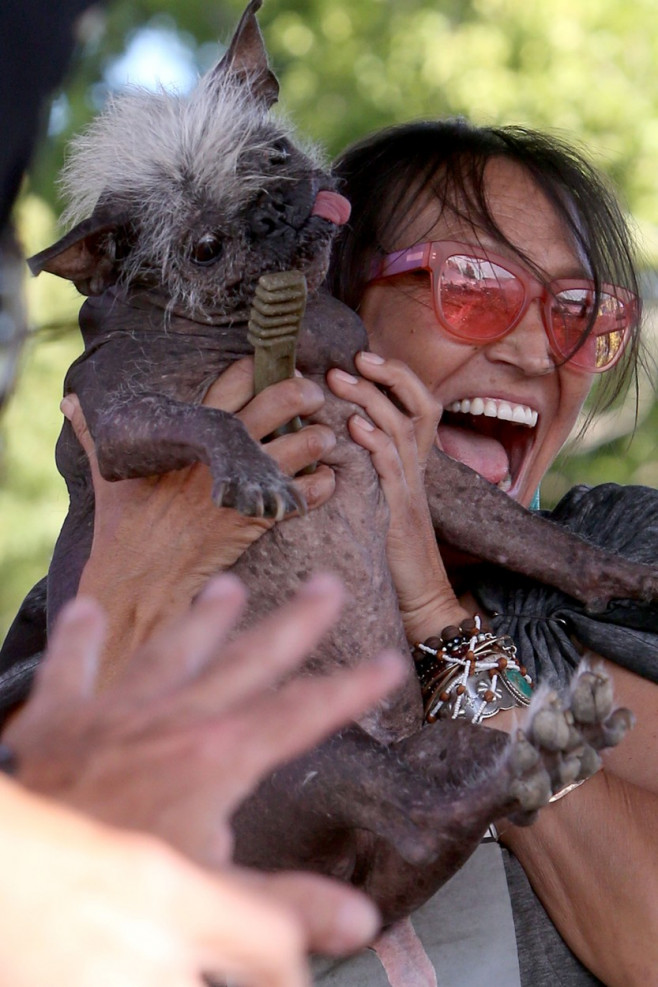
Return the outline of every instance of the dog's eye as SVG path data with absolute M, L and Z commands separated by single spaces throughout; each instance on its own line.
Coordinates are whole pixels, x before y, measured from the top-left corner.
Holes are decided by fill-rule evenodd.
M 288 142 L 282 139 L 272 144 L 269 151 L 269 160 L 272 165 L 284 164 L 290 157 L 290 151 Z
M 207 233 L 193 243 L 191 251 L 191 259 L 195 264 L 203 266 L 210 265 L 216 262 L 221 255 L 223 247 L 222 240 L 217 234 L 211 233 Z

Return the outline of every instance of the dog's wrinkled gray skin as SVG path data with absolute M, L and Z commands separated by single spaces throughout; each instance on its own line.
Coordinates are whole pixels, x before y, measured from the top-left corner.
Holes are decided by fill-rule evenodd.
M 77 393 L 97 448 L 100 470 L 109 479 L 151 475 L 203 461 L 212 469 L 216 499 L 247 514 L 278 516 L 299 506 L 293 486 L 233 416 L 200 406 L 211 381 L 232 361 L 250 352 L 246 334 L 249 303 L 260 274 L 297 268 L 306 274 L 310 295 L 298 353 L 300 371 L 322 384 L 329 366 L 354 371 L 352 356 L 368 342 L 359 317 L 320 290 L 333 234 L 332 180 L 313 157 L 293 144 L 285 126 L 268 115 L 277 91 L 254 16 L 261 0 L 251 0 L 223 59 L 189 98 L 136 92 L 120 98 L 80 141 L 67 172 L 73 231 L 31 260 L 32 269 L 70 278 L 87 298 L 79 316 L 86 350 L 67 375 L 64 391 Z M 423 728 L 419 685 L 409 657 L 409 676 L 399 692 L 361 722 L 267 780 L 236 816 L 236 859 L 267 869 L 290 867 L 315 869 L 353 881 L 375 897 L 387 921 L 407 914 L 435 891 L 469 856 L 490 821 L 506 814 L 526 823 L 564 781 L 591 774 L 598 764 L 595 750 L 616 741 L 630 721 L 606 697 L 592 723 L 578 724 L 585 694 L 606 692 L 605 680 L 587 673 L 574 687 L 576 700 L 545 694 L 536 701 L 529 728 L 511 741 L 499 732 L 452 720 Z M 277 525 L 246 552 L 234 569 L 251 590 L 247 621 L 279 605 L 314 569 L 333 568 L 347 584 L 349 602 L 336 629 L 306 664 L 308 674 L 357 663 L 386 646 L 409 653 L 384 552 L 388 512 L 369 454 L 350 441 L 344 423 L 355 409 L 328 394 L 320 419 L 333 427 L 339 440 L 330 460 L 336 471 L 335 496 L 308 519 L 295 517 Z M 430 496 L 441 536 L 482 557 L 534 573 L 557 573 L 589 601 L 656 591 L 655 575 L 619 565 L 611 585 L 586 578 L 602 556 L 530 515 L 469 470 L 438 454 L 428 471 Z M 70 490 L 71 504 L 48 576 L 48 622 L 74 593 L 91 544 L 94 505 L 88 466 L 68 423 L 64 423 L 56 458 Z

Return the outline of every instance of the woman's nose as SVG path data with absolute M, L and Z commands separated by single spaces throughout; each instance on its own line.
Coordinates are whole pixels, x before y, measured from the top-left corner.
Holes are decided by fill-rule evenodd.
M 539 376 L 553 371 L 555 367 L 555 360 L 552 353 L 542 316 L 540 299 L 534 299 L 515 328 L 504 337 L 485 346 L 487 356 L 491 361 L 506 363 L 517 367 L 528 376 Z

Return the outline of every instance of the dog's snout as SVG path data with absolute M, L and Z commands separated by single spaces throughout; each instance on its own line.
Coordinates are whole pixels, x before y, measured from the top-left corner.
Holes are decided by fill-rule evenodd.
M 250 213 L 248 221 L 251 234 L 256 239 L 280 235 L 292 226 L 291 206 L 283 198 L 266 195 L 259 200 Z

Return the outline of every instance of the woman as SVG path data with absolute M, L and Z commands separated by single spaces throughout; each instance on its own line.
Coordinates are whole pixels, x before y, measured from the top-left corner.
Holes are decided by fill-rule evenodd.
M 388 549 L 409 641 L 414 644 L 467 617 L 478 607 L 467 594 L 470 572 L 455 555 L 440 555 L 428 515 L 422 471 L 435 442 L 527 506 L 569 433 L 599 371 L 606 383 L 631 364 L 636 350 L 635 282 L 626 228 L 614 199 L 581 157 L 553 140 L 520 131 L 479 129 L 461 123 L 415 124 L 379 135 L 346 153 L 337 165 L 353 208 L 352 221 L 336 252 L 332 284 L 338 296 L 360 311 L 369 332 L 371 354 L 357 357 L 360 379 L 332 371 L 327 378 L 335 394 L 361 405 L 369 417 L 350 420 L 351 437 L 371 452 L 392 512 Z M 502 846 L 484 845 L 458 876 L 414 917 L 414 925 L 443 985 L 591 984 L 628 985 L 652 982 L 658 969 L 655 887 L 658 865 L 652 821 L 658 806 L 651 732 L 658 712 L 658 688 L 623 669 L 609 666 L 619 701 L 635 710 L 639 724 L 623 745 L 607 757 L 605 770 L 545 811 L 531 829 L 501 828 Z M 230 564 L 265 525 L 215 514 L 192 545 L 187 511 L 180 524 L 187 556 L 168 569 L 164 593 L 156 586 L 146 553 L 136 554 L 133 578 L 113 583 L 108 600 L 106 559 L 116 557 L 116 525 L 140 525 L 140 515 L 158 519 L 158 493 L 148 484 L 116 485 L 110 497 L 99 479 L 96 492 L 107 505 L 97 515 L 97 537 L 82 587 L 117 611 L 119 625 L 130 601 L 128 627 L 148 627 L 177 598 L 185 603 L 215 564 Z M 437 261 L 432 276 L 406 248 L 438 242 L 440 257 L 455 257 L 461 286 L 476 277 L 511 290 L 494 294 L 496 319 L 488 303 L 475 320 L 449 321 L 436 290 L 443 269 Z M 268 436 L 281 409 L 266 391 L 250 402 L 249 384 L 240 368 L 218 384 L 217 401 L 229 410 L 240 411 L 253 436 Z M 319 984 L 386 984 L 385 974 L 371 953 L 318 972 Z M 321 397 L 303 380 L 278 385 L 277 399 L 286 396 L 286 415 L 306 413 Z M 291 472 L 299 468 L 304 431 L 272 451 Z M 322 426 L 312 426 L 317 458 L 332 445 Z M 201 490 L 206 482 L 198 469 L 171 482 Z M 317 478 L 316 504 L 329 496 L 331 481 L 326 470 Z M 593 292 L 613 319 L 600 325 L 589 302 Z M 491 725 L 510 729 L 513 714 L 498 713 Z M 553 295 L 567 309 L 554 314 Z
M 363 406 L 369 420 L 356 416 L 349 422 L 353 439 L 371 451 L 392 511 L 388 550 L 410 643 L 420 641 L 475 612 L 475 600 L 453 594 L 468 587 L 468 571 L 445 551 L 448 583 L 429 520 L 423 482 L 424 467 L 433 443 L 473 468 L 527 506 L 574 425 L 598 372 L 606 370 L 609 394 L 620 387 L 637 351 L 636 287 L 627 232 L 618 206 L 597 175 L 569 148 L 545 137 L 510 128 L 480 129 L 458 122 L 412 124 L 378 134 L 347 151 L 335 166 L 354 211 L 334 254 L 331 282 L 334 293 L 359 311 L 367 327 L 371 351 L 356 358 L 361 380 L 334 369 L 327 377 L 334 393 Z M 650 740 L 658 712 L 658 687 L 608 663 L 619 700 L 635 709 L 639 725 L 623 746 L 605 759 L 605 770 L 541 814 L 535 826 L 522 830 L 505 823 L 501 833 L 504 881 L 486 846 L 418 915 L 414 924 L 431 951 L 441 984 L 590 984 L 626 985 L 652 982 L 658 971 L 658 952 L 645 939 L 658 920 L 653 886 L 658 868 L 658 854 L 650 820 L 658 807 L 658 774 Z M 563 332 L 584 281 L 603 293 L 599 320 L 579 312 L 580 339 Z M 360 979 L 327 978 L 326 983 L 380 983 L 362 973 Z M 500 712 L 490 725 L 510 729 L 514 715 Z M 611 840 L 624 833 L 624 853 L 611 852 Z M 420 244 L 437 244 L 429 264 Z

